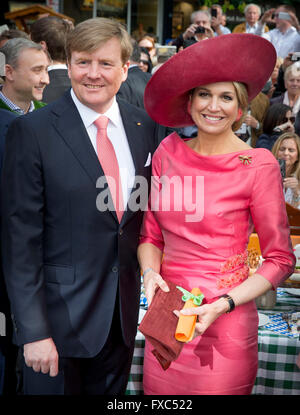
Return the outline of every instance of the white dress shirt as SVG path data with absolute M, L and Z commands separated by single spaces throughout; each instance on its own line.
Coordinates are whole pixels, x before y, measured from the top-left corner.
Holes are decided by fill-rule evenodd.
M 65 69 L 67 70 L 68 68 L 66 64 L 51 64 L 53 65 L 49 65 L 47 69 L 48 69 L 48 72 L 52 70 L 59 69 Z
M 300 36 L 295 27 L 291 26 L 285 33 L 282 32 L 278 29 L 274 29 L 270 31 L 263 34 L 263 37 L 271 42 L 275 48 L 277 53 L 277 57 L 282 57 L 283 59 L 291 52 L 300 52 Z
M 224 26 L 220 24 L 220 29 L 223 35 L 226 34 L 230 34 L 231 32 L 231 30 L 227 27 Z M 218 36 L 218 33 L 214 32 L 214 35 L 215 37 Z
M 246 33 L 254 34 L 258 35 L 262 35 L 264 32 L 264 26 L 266 25 L 262 25 L 257 22 L 252 26 L 250 26 L 246 21 Z
M 100 114 L 96 112 L 80 102 L 71 88 L 71 96 L 78 110 L 96 153 L 97 155 L 97 145 L 96 141 L 97 133 L 97 129 L 93 122 L 101 115 L 108 116 L 109 120 L 107 130 L 107 134 L 114 148 L 120 171 L 120 175 L 122 187 L 124 206 L 126 206 L 132 189 L 134 184 L 135 176 L 135 169 L 130 149 L 120 113 L 118 104 L 115 97 L 111 106 L 104 114 Z

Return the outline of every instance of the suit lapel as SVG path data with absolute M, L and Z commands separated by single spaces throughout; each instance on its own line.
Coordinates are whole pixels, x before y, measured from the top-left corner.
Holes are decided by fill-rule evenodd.
M 56 114 L 55 127 L 57 131 L 68 146 L 95 185 L 98 178 L 104 174 L 89 137 L 76 107 L 72 100 L 69 91 L 64 95 L 64 99 L 60 101 L 60 105 L 53 106 L 53 112 Z
M 135 168 L 135 176 L 144 176 L 144 164 L 146 161 L 146 155 L 145 146 L 143 138 L 143 125 L 142 121 L 137 114 L 133 113 L 128 107 L 124 101 L 118 99 L 119 107 L 123 123 L 132 157 Z M 122 218 L 121 225 L 125 222 L 135 213 L 127 209 L 124 213 Z M 134 183 L 133 190 L 135 187 Z

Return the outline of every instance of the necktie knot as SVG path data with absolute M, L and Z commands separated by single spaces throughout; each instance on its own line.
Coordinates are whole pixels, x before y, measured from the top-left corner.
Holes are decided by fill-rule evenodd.
M 102 129 L 107 130 L 108 121 L 109 121 L 108 117 L 102 115 L 94 121 L 95 126 L 96 124 L 97 129 Z

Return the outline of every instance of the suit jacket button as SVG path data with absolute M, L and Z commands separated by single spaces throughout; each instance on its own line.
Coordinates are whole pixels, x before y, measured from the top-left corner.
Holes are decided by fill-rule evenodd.
M 118 271 L 118 267 L 115 266 L 112 268 L 112 272 L 117 273 Z
M 119 231 L 119 235 L 122 236 L 123 235 L 123 231 L 122 227 Z

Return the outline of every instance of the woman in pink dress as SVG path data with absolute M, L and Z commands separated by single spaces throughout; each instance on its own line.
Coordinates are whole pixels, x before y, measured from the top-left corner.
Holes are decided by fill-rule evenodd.
M 153 178 L 149 208 L 145 214 L 138 254 L 147 298 L 150 304 L 157 288 L 168 291 L 166 279 L 190 291 L 194 287 L 200 287 L 208 303 L 181 313 L 198 315 L 194 339 L 184 345 L 178 358 L 164 371 L 152 353 L 152 345 L 146 341 L 144 364 L 144 394 L 231 394 L 250 394 L 256 377 L 258 354 L 258 319 L 255 298 L 278 285 L 293 272 L 295 261 L 289 236 L 289 230 L 278 162 L 268 150 L 251 148 L 234 134 L 247 110 L 248 102 L 258 94 L 270 75 L 276 62 L 276 54 L 272 45 L 258 36 L 245 34 L 232 34 L 200 42 L 180 52 L 164 64 L 150 80 L 145 93 L 145 106 L 150 116 L 159 123 L 170 127 L 197 124 L 198 137 L 183 141 L 175 132 L 163 140 L 154 155 L 152 163 Z M 254 227 L 258 234 L 264 262 L 254 275 L 249 276 L 247 261 L 248 238 Z

